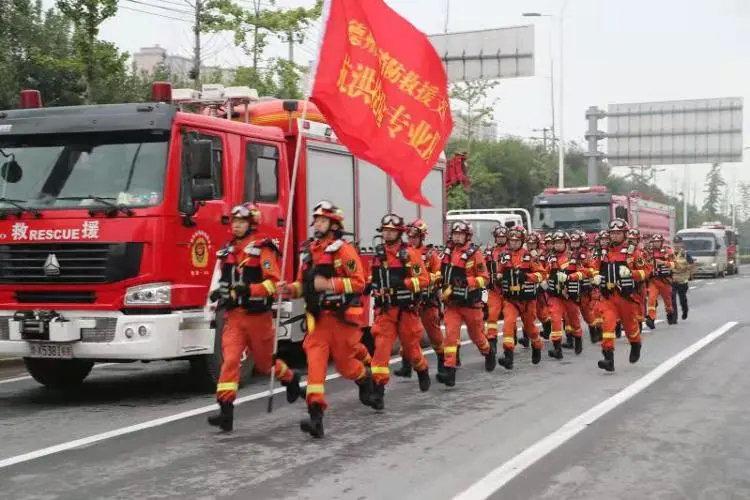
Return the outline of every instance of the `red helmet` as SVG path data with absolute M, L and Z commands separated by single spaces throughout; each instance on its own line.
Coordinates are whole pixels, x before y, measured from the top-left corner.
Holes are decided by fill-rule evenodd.
M 421 219 L 416 219 L 407 226 L 407 232 L 408 236 L 413 237 L 419 237 L 424 238 L 428 233 L 428 225 Z
M 663 235 L 661 234 L 655 234 L 651 236 L 651 241 L 655 243 L 658 242 L 664 242 L 665 239 Z
M 511 240 L 518 240 L 525 241 L 527 236 L 527 232 L 525 228 L 521 225 L 516 225 L 508 230 L 508 238 Z
M 640 240 L 641 238 L 641 233 L 639 229 L 635 228 L 632 228 L 628 230 L 627 234 L 627 238 L 629 239 L 636 240 Z
M 602 230 L 597 234 L 596 239 L 596 241 L 599 242 L 602 240 L 610 240 L 609 230 Z
M 494 238 L 501 237 L 506 237 L 507 239 L 508 233 L 508 229 L 506 226 L 497 224 L 493 229 L 492 233 Z
M 553 242 L 561 240 L 565 241 L 566 243 L 571 240 L 570 239 L 569 235 L 564 231 L 554 231 L 556 232 L 552 233 L 551 238 Z
M 569 241 L 572 242 L 581 242 L 582 244 L 586 242 L 587 238 L 587 237 L 586 233 L 580 230 L 574 230 L 570 235 Z
M 616 218 L 609 222 L 608 228 L 610 232 L 619 231 L 628 231 L 630 228 L 629 224 L 624 220 L 620 218 Z
M 549 232 L 551 233 L 546 233 L 543 238 L 544 242 L 546 243 L 550 243 L 553 241 L 552 236 L 553 233 Z
M 315 205 L 313 212 L 313 218 L 320 216 L 327 218 L 333 222 L 336 222 L 343 227 L 344 215 L 343 210 L 329 201 L 324 200 Z
M 404 219 L 400 216 L 394 213 L 390 213 L 382 217 L 380 225 L 378 229 L 379 233 L 384 229 L 394 229 L 403 233 L 406 229 Z
M 464 221 L 455 221 L 451 226 L 451 234 L 457 232 L 466 234 L 467 238 L 471 238 L 473 236 L 473 232 L 472 228 L 470 224 Z
M 529 233 L 526 239 L 526 243 L 540 244 L 542 239 L 541 235 L 537 232 L 533 232 Z
M 261 212 L 255 204 L 248 202 L 234 206 L 231 211 L 231 217 L 234 219 L 245 219 L 252 225 L 258 225 L 261 221 Z

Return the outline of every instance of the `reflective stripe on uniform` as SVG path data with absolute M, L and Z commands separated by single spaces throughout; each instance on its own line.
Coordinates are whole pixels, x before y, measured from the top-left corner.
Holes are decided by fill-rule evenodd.
M 297 282 L 295 282 L 291 285 L 294 289 L 294 295 L 298 297 L 302 295 L 303 288 L 301 283 Z
M 382 374 L 386 375 L 389 374 L 389 368 L 388 366 L 382 367 L 384 366 L 372 366 L 371 369 L 372 374 Z
M 503 338 L 503 342 L 509 344 L 514 344 L 515 342 L 515 337 L 510 337 L 504 336 Z
M 312 394 L 324 394 L 324 385 L 322 384 L 308 384 L 306 388 L 306 393 L 308 396 Z
M 613 332 L 603 332 L 602 334 L 602 338 L 605 339 L 615 339 L 616 337 L 615 333 Z
M 480 277 L 476 277 L 477 286 L 480 288 L 485 288 L 486 286 L 485 281 L 483 277 L 479 276 Z
M 353 290 L 351 280 L 350 278 L 344 278 L 343 277 L 342 282 L 344 289 L 344 293 L 347 294 L 352 294 Z
M 220 392 L 225 392 L 232 391 L 236 392 L 238 389 L 238 383 L 234 382 L 222 382 L 217 384 L 217 393 Z
M 413 291 L 416 293 L 420 292 L 421 288 L 420 286 L 419 279 L 415 277 L 414 276 L 411 280 L 413 288 Z
M 446 346 L 444 349 L 444 353 L 447 354 L 456 353 L 457 351 L 457 346 Z
M 275 285 L 274 284 L 271 280 L 266 280 L 262 282 L 262 284 L 268 293 L 269 295 L 273 295 L 275 293 L 276 289 Z

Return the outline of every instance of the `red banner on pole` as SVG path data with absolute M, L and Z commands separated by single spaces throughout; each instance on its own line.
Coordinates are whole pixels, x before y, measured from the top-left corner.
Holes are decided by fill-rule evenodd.
M 329 9 L 324 14 L 325 27 L 311 97 L 340 139 L 355 155 L 379 167 L 392 177 L 406 199 L 424 205 L 431 205 L 421 192 L 421 183 L 436 163 L 452 130 L 453 124 L 450 110 L 446 74 L 441 60 L 427 37 L 380 0 L 330 0 Z

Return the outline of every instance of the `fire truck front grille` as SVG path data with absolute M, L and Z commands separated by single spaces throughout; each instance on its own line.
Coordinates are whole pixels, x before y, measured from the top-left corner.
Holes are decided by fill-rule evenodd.
M 68 284 L 111 283 L 137 276 L 140 266 L 143 248 L 143 243 L 45 243 L 43 244 L 24 244 L 0 245 L 0 283 L 8 284 L 25 283 L 48 284 Z
M 82 342 L 103 343 L 113 342 L 116 332 L 117 318 L 99 318 L 94 318 L 97 325 L 93 328 L 85 328 L 81 329 L 81 338 Z M 0 320 L 0 340 L 9 340 L 9 317 L 2 317 Z

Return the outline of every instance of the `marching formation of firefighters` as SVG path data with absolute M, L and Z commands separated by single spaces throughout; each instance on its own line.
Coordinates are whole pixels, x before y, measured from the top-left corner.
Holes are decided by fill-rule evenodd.
M 314 237 L 302 244 L 297 280 L 289 284 L 280 278 L 281 251 L 268 239 L 258 239 L 254 232 L 260 221 L 260 210 L 250 203 L 232 209 L 232 239 L 218 254 L 221 273 L 219 287 L 210 298 L 220 302 L 224 315 L 222 346 L 223 362 L 217 388 L 218 413 L 208 418 L 209 424 L 230 432 L 233 427 L 233 407 L 239 384 L 241 358 L 247 350 L 260 374 L 274 375 L 286 389 L 287 401 L 291 403 L 304 396 L 310 417 L 300 422 L 301 431 L 319 438 L 324 436 L 323 417 L 326 410 L 325 383 L 330 356 L 341 376 L 356 383 L 361 403 L 378 411 L 385 408 L 385 389 L 390 379 L 390 360 L 395 341 L 400 340 L 402 365 L 393 375 L 407 378 L 416 372 L 420 391 L 429 391 L 431 382 L 428 364 L 420 345 L 425 330 L 437 356 L 436 382 L 453 387 L 460 362 L 461 325 L 485 360 L 485 371 L 492 372 L 497 365 L 512 371 L 517 343 L 531 348 L 531 363 L 536 365 L 542 360 L 543 338 L 549 341 L 548 357 L 560 361 L 567 347 L 577 355 L 583 351 L 582 319 L 587 324 L 591 342 L 601 344 L 602 357 L 597 366 L 608 372 L 614 371 L 615 340 L 623 330 L 630 346 L 629 362 L 636 363 L 641 355 L 643 323 L 654 329 L 658 297 L 662 298 L 669 325 L 677 322 L 671 279 L 680 284 L 687 266 L 683 250 L 673 251 L 660 234 L 647 241 L 624 220 L 614 219 L 590 246 L 585 231 L 536 233 L 519 226 L 495 226 L 493 246 L 484 250 L 472 242 L 472 227 L 466 222 L 453 222 L 446 247 L 440 249 L 424 243 L 429 229 L 422 219 L 407 224 L 398 214 L 385 214 L 378 229 L 380 234 L 368 277 L 357 250 L 344 239 L 344 212 L 331 202 L 321 201 L 313 210 Z M 274 355 L 273 299 L 277 294 L 305 301 L 306 335 L 303 346 L 308 364 L 306 387 L 301 386 L 300 376 Z M 373 296 L 375 319 L 371 329 L 375 344 L 373 356 L 361 341 L 362 296 Z M 688 302 L 677 284 L 685 320 Z M 517 335 L 517 319 L 521 320 L 522 336 Z M 502 353 L 497 351 L 500 336 Z M 502 333 L 497 328 L 503 318 Z

